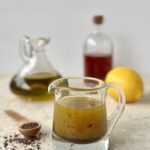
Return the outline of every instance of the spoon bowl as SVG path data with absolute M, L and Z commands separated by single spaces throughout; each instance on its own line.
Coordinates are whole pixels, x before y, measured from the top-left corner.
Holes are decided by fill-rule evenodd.
M 19 126 L 19 131 L 26 137 L 33 137 L 39 132 L 41 128 L 41 124 L 39 122 L 35 122 L 32 121 L 24 123 L 23 124 Z

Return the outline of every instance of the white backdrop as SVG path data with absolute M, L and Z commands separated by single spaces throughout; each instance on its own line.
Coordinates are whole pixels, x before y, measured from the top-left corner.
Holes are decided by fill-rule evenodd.
M 115 51 L 114 56 L 114 66 L 128 66 L 133 68 L 142 74 L 150 74 L 150 34 L 150 8 L 149 10 L 150 0 L 0 0 L 0 74 L 6 74 L 15 73 L 24 64 L 19 55 L 18 42 L 21 36 L 26 35 L 33 37 L 42 36 L 47 36 L 52 39 L 50 43 L 46 48 L 47 49 L 46 54 L 56 68 L 63 74 L 67 74 L 74 75 L 83 73 L 83 62 L 82 55 L 83 51 L 82 48 L 84 40 L 87 34 L 93 30 L 91 19 L 94 14 L 103 14 L 105 17 L 105 22 L 103 30 L 106 33 L 110 35 L 114 42 Z

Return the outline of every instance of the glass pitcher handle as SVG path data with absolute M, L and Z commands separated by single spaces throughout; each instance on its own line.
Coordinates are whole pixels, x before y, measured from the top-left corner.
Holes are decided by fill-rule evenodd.
M 28 62 L 32 56 L 33 54 L 32 55 L 32 50 L 33 50 L 30 37 L 26 36 L 24 36 L 20 41 L 19 45 L 19 49 L 21 54 L 21 56 L 25 62 Z
M 118 104 L 116 108 L 112 114 L 108 117 L 108 128 L 107 135 L 109 136 L 112 131 L 112 130 L 120 117 L 123 112 L 123 111 L 125 107 L 125 96 L 123 91 L 120 86 L 114 83 L 108 82 L 106 84 L 106 88 L 111 88 L 115 89 L 118 95 Z

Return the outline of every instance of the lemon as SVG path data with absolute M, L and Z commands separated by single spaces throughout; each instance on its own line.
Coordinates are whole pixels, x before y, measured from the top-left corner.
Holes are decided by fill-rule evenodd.
M 116 67 L 108 72 L 105 81 L 108 82 L 113 82 L 119 84 L 122 88 L 125 94 L 126 100 L 127 103 L 131 103 L 136 101 L 140 99 L 143 95 L 143 83 L 141 78 L 137 72 L 132 69 L 125 67 Z M 117 99 L 118 97 L 116 91 L 114 89 L 110 89 L 108 92 L 113 98 Z

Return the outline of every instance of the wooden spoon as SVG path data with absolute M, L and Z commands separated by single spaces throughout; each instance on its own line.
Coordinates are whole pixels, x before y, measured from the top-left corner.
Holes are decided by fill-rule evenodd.
M 34 121 L 30 121 L 26 118 L 23 116 L 12 110 L 8 110 L 10 109 L 4 111 L 5 113 L 6 114 L 10 117 L 16 121 L 20 123 L 19 128 L 19 130 L 21 133 L 22 134 L 26 137 L 33 137 L 39 132 L 41 128 L 41 124 L 38 122 Z

